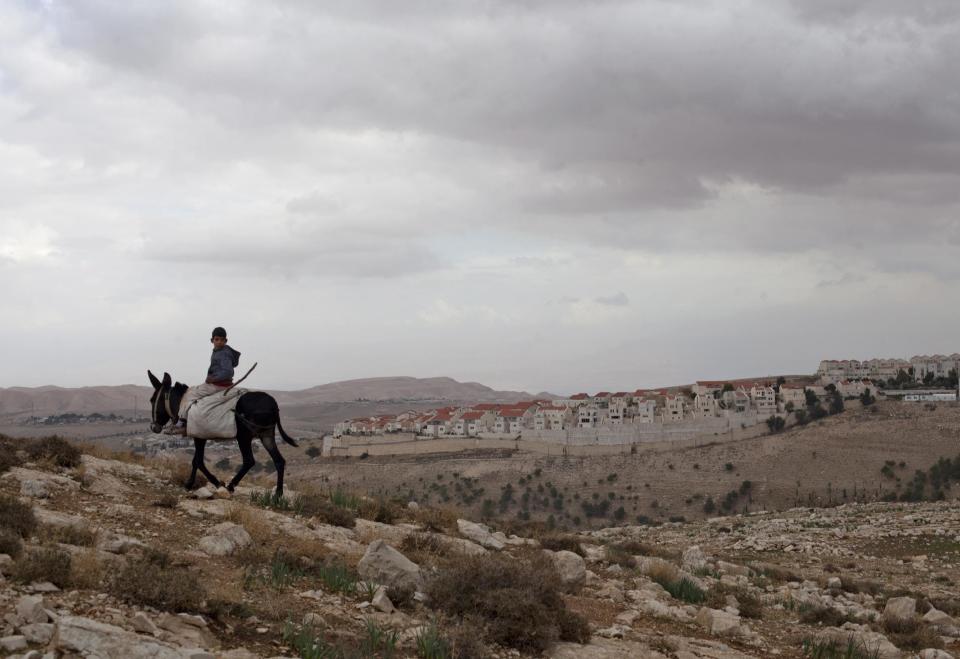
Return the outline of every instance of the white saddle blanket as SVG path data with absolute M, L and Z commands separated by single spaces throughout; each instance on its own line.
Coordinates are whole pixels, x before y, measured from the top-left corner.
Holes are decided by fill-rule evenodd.
M 235 388 L 224 394 L 219 392 L 200 398 L 191 405 L 187 412 L 187 436 L 202 439 L 227 439 L 236 437 L 237 433 L 235 410 L 240 396 L 249 391 Z

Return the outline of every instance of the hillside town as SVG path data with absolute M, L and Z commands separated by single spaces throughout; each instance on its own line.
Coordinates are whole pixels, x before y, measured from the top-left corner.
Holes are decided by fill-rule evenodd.
M 449 437 L 521 436 L 525 433 L 541 437 L 555 431 L 569 431 L 575 429 L 625 429 L 629 427 L 660 427 L 726 418 L 730 427 L 735 423 L 743 428 L 763 422 L 772 417 L 784 417 L 817 401 L 826 401 L 831 394 L 847 400 L 876 396 L 897 396 L 907 401 L 955 401 L 960 353 L 947 356 L 919 356 L 911 359 L 823 360 L 814 376 L 755 380 L 699 381 L 691 386 L 616 392 L 578 393 L 566 398 L 524 400 L 513 403 L 483 403 L 350 419 L 336 424 L 333 437 L 380 435 L 406 433 L 428 438 Z M 943 390 L 915 388 L 925 384 L 942 386 Z M 897 391 L 888 393 L 887 388 L 899 385 Z

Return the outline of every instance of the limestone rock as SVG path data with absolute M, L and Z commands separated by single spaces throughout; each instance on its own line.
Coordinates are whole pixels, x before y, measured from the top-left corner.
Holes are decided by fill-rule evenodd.
M 16 612 L 18 616 L 28 624 L 35 623 L 44 623 L 48 622 L 48 616 L 46 610 L 44 601 L 42 597 L 34 595 L 35 596 L 25 596 L 20 599 L 16 606 Z
M 721 636 L 738 636 L 743 634 L 740 617 L 731 613 L 707 607 L 702 607 L 699 611 L 696 617 L 696 622 L 708 632 L 714 635 Z
M 302 626 L 316 630 L 326 629 L 328 625 L 325 620 L 319 613 L 310 612 L 305 614 L 302 620 Z
M 925 649 L 919 652 L 918 657 L 920 659 L 954 659 L 953 655 L 943 650 L 930 648 L 929 649 Z
M 833 628 L 824 631 L 822 638 L 836 641 L 841 644 L 845 644 L 851 641 L 860 646 L 871 656 L 875 655 L 879 659 L 899 659 L 902 655 L 899 649 L 895 646 L 881 633 L 863 630 Z
M 88 531 L 90 528 L 89 522 L 82 517 L 68 514 L 46 509 L 38 506 L 34 506 L 33 512 L 38 522 L 45 525 L 60 528 L 70 528 L 81 531 Z
M 684 570 L 693 571 L 705 568 L 707 563 L 705 555 L 699 546 L 694 545 L 684 550 L 682 557 L 682 566 Z
M 883 615 L 887 619 L 899 623 L 906 623 L 912 620 L 916 614 L 916 599 L 909 597 L 896 597 L 888 600 L 884 609 Z
M 125 554 L 131 550 L 137 548 L 145 548 L 146 544 L 138 539 L 125 535 L 108 531 L 98 535 L 96 547 L 102 551 L 114 554 Z
M 568 590 L 577 590 L 585 584 L 586 580 L 586 564 L 583 558 L 577 554 L 573 552 L 565 550 L 554 552 L 549 552 L 551 559 L 559 574 L 562 583 Z
M 107 659 L 186 659 L 188 655 L 181 649 L 167 643 L 130 632 L 115 626 L 76 616 L 64 616 L 57 621 L 52 646 L 62 652 Z
M 583 645 L 575 643 L 558 643 L 551 647 L 545 655 L 550 659 L 635 659 L 641 657 L 647 659 L 666 659 L 666 656 L 640 643 L 629 641 L 600 638 L 593 638 L 589 644 Z
M 231 522 L 225 522 L 211 528 L 209 534 L 201 539 L 199 543 L 200 549 L 211 556 L 224 556 L 231 555 L 240 549 L 249 545 L 252 541 L 251 537 L 243 527 Z
M 8 636 L 0 638 L 0 648 L 7 652 L 12 652 L 23 649 L 26 649 L 27 645 L 27 639 L 22 635 L 15 635 L 13 636 Z
M 159 631 L 157 627 L 149 617 L 142 611 L 137 613 L 131 618 L 131 623 L 133 627 L 137 632 L 146 634 L 155 635 Z
M 358 566 L 359 577 L 389 587 L 412 588 L 416 589 L 420 587 L 422 580 L 420 568 L 401 553 L 382 540 L 376 540 L 369 545 Z
M 498 551 L 502 550 L 506 546 L 504 542 L 494 537 L 487 526 L 466 520 L 462 519 L 458 519 L 457 524 L 460 534 L 486 548 Z
M 384 613 L 391 613 L 396 609 L 386 593 L 386 589 L 382 587 L 377 589 L 371 601 L 371 605 L 378 610 Z
M 157 625 L 161 630 L 160 638 L 185 648 L 218 648 L 218 641 L 206 627 L 205 621 L 197 616 L 191 616 L 187 614 L 174 615 L 170 614 L 162 614 L 158 620 Z
M 213 493 L 208 486 L 204 486 L 199 488 L 192 493 L 193 498 L 200 500 L 208 500 L 213 498 Z
M 729 575 L 747 577 L 753 576 L 753 571 L 747 567 L 723 561 L 717 561 L 717 567 L 719 571 Z
M 676 571 L 676 565 L 664 559 L 656 557 L 638 557 L 637 570 L 642 574 L 646 576 L 662 571 Z
M 955 622 L 951 616 L 944 612 L 931 607 L 931 609 L 923 616 L 923 620 L 928 623 L 935 626 L 951 626 L 955 624 Z
M 25 637 L 28 643 L 35 644 L 47 644 L 53 636 L 54 629 L 54 625 L 50 623 L 32 623 L 34 624 L 23 625 L 19 630 L 21 634 Z
M 14 467 L 0 477 L 4 480 L 15 480 L 19 482 L 22 495 L 37 498 L 44 498 L 61 491 L 74 491 L 79 489 L 80 484 L 69 477 L 21 467 Z

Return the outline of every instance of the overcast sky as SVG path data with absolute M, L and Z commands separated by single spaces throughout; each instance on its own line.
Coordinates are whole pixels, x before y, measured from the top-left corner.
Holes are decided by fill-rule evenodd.
M 121 2 L 0 0 L 0 386 L 144 383 L 147 367 L 195 383 L 205 375 L 213 326 L 224 325 L 245 366 L 260 361 L 251 386 L 294 389 L 336 380 L 388 375 L 449 376 L 495 386 L 562 393 L 685 383 L 698 379 L 814 372 L 820 359 L 960 351 L 960 7 L 956 0 L 445 1 Z

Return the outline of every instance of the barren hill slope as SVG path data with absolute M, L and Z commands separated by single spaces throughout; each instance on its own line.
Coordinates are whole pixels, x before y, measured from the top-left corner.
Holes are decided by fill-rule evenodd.
M 298 391 L 270 391 L 282 405 L 296 406 L 299 414 L 310 416 L 320 414 L 323 405 L 359 401 L 403 401 L 513 402 L 534 397 L 527 392 L 499 391 L 478 383 L 463 383 L 447 377 L 424 378 L 402 377 L 384 377 L 344 381 L 321 385 Z M 0 415 L 28 415 L 113 413 L 130 414 L 136 407 L 142 413 L 148 410 L 148 401 L 153 392 L 151 387 L 132 385 L 67 388 L 57 386 L 0 388 Z
M 0 438 L 0 654 L 19 658 L 91 656 L 113 659 L 256 659 L 260 657 L 495 658 L 544 656 L 553 659 L 722 659 L 828 657 L 904 659 L 956 657 L 960 644 L 957 568 L 960 563 L 960 515 L 954 501 L 918 504 L 854 504 L 829 509 L 719 518 L 706 522 L 605 528 L 576 536 L 527 528 L 512 536 L 434 509 L 354 497 L 350 493 L 307 491 L 276 500 L 259 487 L 186 493 L 178 485 L 182 464 L 141 463 L 72 454 L 56 441 L 36 444 Z

